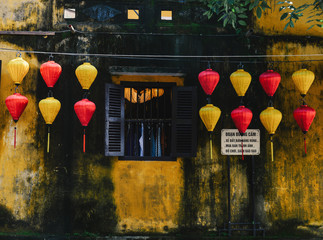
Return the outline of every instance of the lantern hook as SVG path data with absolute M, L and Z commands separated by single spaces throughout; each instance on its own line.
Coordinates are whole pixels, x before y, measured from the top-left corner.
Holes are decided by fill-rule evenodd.
M 243 69 L 244 67 L 244 66 L 241 61 L 238 66 L 238 69 Z
M 304 97 L 306 96 L 304 96 L 300 101 L 302 105 L 307 105 L 307 104 Z
M 48 92 L 48 97 L 53 97 L 53 92 L 50 88 Z
M 208 61 L 208 69 L 211 69 L 210 61 Z
M 89 90 L 84 90 L 83 99 L 87 99 L 90 94 Z
M 53 61 L 54 58 L 52 52 L 49 56 L 49 61 Z
M 21 55 L 22 55 L 20 51 L 17 51 L 16 57 L 21 57 Z
M 268 70 L 273 70 L 274 64 L 274 62 L 273 61 L 269 61 L 268 64 Z
M 243 106 L 244 105 L 243 96 L 241 96 L 240 102 L 240 106 Z
M 272 96 L 270 96 L 268 104 L 268 107 L 273 107 L 273 100 Z
M 308 68 L 308 66 L 304 61 L 301 66 L 302 69 L 304 69 Z
M 19 93 L 18 89 L 19 85 L 16 85 L 15 89 L 15 93 Z

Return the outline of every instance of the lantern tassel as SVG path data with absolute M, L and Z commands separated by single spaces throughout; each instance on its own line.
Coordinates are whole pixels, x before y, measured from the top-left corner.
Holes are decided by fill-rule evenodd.
M 304 133 L 304 144 L 305 154 L 307 154 L 306 141 L 306 135 Z
M 48 124 L 48 133 L 47 146 L 47 153 L 49 153 L 50 137 L 50 127 Z
M 210 159 L 212 160 L 213 159 L 212 150 L 212 137 L 210 132 L 209 135 L 209 139 L 210 145 L 209 143 L 210 147 Z
M 242 151 L 242 160 L 244 160 L 243 147 L 243 139 L 241 139 L 241 143 Z
M 17 129 L 15 125 L 14 130 L 14 148 L 16 148 L 16 129 Z
M 273 138 L 271 134 L 270 138 L 271 146 L 271 157 L 272 163 L 274 161 L 273 152 Z
M 85 153 L 85 146 L 86 136 L 86 132 L 84 127 L 83 140 L 83 153 Z

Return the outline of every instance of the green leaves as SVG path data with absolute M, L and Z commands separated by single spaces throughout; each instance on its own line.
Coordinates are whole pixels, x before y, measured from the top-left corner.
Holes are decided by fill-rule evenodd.
M 208 9 L 204 14 L 209 18 L 213 17 L 215 14 L 218 18 L 218 21 L 223 21 L 223 27 L 231 26 L 233 28 L 237 30 L 240 28 L 246 27 L 248 24 L 248 16 L 252 10 L 256 8 L 256 14 L 259 19 L 262 15 L 263 11 L 270 8 L 267 2 L 269 0 L 199 0 L 204 2 Z
M 303 17 L 303 11 L 307 9 L 310 9 L 310 13 L 313 14 L 306 18 L 311 19 L 306 22 L 309 23 L 315 21 L 320 21 L 322 18 L 323 12 L 323 8 L 319 6 L 323 5 L 323 0 L 310 0 L 313 2 L 309 3 L 306 3 L 298 7 L 293 6 L 293 2 L 289 1 L 283 1 L 285 2 L 280 1 L 279 0 L 277 4 L 282 4 L 284 5 L 279 8 L 279 11 L 285 10 L 287 12 L 285 12 L 281 15 L 280 20 L 286 20 L 289 22 L 285 24 L 284 30 L 285 30 L 289 27 L 293 28 L 294 27 L 297 20 L 301 17 Z M 308 29 L 308 30 L 314 27 L 315 26 L 320 27 L 323 25 L 319 24 L 312 24 Z
M 260 7 L 257 7 L 256 14 L 257 12 L 257 17 L 260 18 L 261 18 L 262 14 L 262 11 Z
M 245 21 L 241 20 L 239 20 L 238 23 L 243 26 L 246 26 L 247 24 Z
M 281 15 L 280 20 L 281 20 L 285 19 L 288 15 L 288 13 L 285 13 Z

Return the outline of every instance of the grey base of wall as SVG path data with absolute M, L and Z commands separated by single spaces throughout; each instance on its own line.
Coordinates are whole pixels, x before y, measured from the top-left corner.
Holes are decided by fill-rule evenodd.
M 237 239 L 250 239 L 257 240 L 264 239 L 293 240 L 297 239 L 298 240 L 322 240 L 322 237 L 288 236 L 278 236 L 280 235 L 261 237 L 253 237 L 245 235 L 241 236 L 238 235 L 229 237 L 218 237 L 218 234 L 215 233 L 214 235 L 203 235 L 195 234 L 175 236 L 162 235 L 160 236 L 156 235 L 152 236 L 109 236 L 102 237 L 86 236 L 69 236 L 47 235 L 22 235 L 18 236 L 13 234 L 3 235 L 0 236 L 0 240 L 194 240 L 205 240 L 209 239 L 222 240 L 228 239 L 232 240 Z

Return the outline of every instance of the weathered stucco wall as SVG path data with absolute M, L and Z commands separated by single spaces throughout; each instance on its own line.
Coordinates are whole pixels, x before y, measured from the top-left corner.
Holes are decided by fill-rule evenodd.
M 205 96 L 198 83 L 197 74 L 208 66 L 205 59 L 174 61 L 161 61 L 130 59 L 90 58 L 91 63 L 98 68 L 99 73 L 91 89 L 90 99 L 98 106 L 87 131 L 87 154 L 81 152 L 82 128 L 73 110 L 74 103 L 82 98 L 82 92 L 74 73 L 76 67 L 84 61 L 85 57 L 55 55 L 55 61 L 62 65 L 63 72 L 54 89 L 54 96 L 62 102 L 62 108 L 52 127 L 50 154 L 45 153 L 46 137 L 46 127 L 38 108 L 38 102 L 47 96 L 47 90 L 39 73 L 40 64 L 48 60 L 48 55 L 22 53 L 22 57 L 30 63 L 30 70 L 19 89 L 29 100 L 29 104 L 17 124 L 18 135 L 17 148 L 13 150 L 13 122 L 4 102 L 6 97 L 14 93 L 14 86 L 6 68 L 7 64 L 17 53 L 0 51 L 2 63 L 0 97 L 0 221 L 1 231 L 38 231 L 47 233 L 90 232 L 98 234 L 127 233 L 167 233 L 181 231 L 217 231 L 227 220 L 227 157 L 220 155 L 220 133 L 222 128 L 235 128 L 229 114 L 240 103 L 229 80 L 230 74 L 237 69 L 237 61 L 230 59 L 210 63 L 220 75 L 220 81 L 212 97 L 212 103 L 221 109 L 222 115 L 213 134 L 213 160 L 210 159 L 208 135 L 202 122 L 198 120 L 198 146 L 197 157 L 179 159 L 174 162 L 122 161 L 104 156 L 104 83 L 113 81 L 108 68 L 115 65 L 123 69 L 149 69 L 153 72 L 166 69 L 176 69 L 185 75 L 184 85 L 198 85 L 199 108 L 206 104 Z M 300 106 L 300 96 L 291 79 L 292 73 L 302 67 L 300 60 L 316 60 L 320 58 L 287 58 L 249 60 L 244 63 L 246 71 L 251 73 L 253 80 L 245 98 L 246 105 L 253 111 L 254 115 L 250 128 L 261 128 L 261 154 L 256 157 L 256 218 L 269 230 L 294 229 L 298 226 L 322 225 L 320 197 L 322 162 L 322 128 L 320 124 L 322 116 L 322 61 L 307 61 L 307 68 L 315 73 L 316 78 L 306 97 L 306 102 L 318 112 L 307 135 L 308 155 L 303 154 L 303 135 L 292 116 L 293 110 Z M 322 32 L 314 28 L 308 31 L 303 21 L 297 22 L 295 29 L 284 31 L 275 6 L 273 15 L 268 13 L 260 19 L 253 18 L 253 28 L 258 37 L 230 36 L 217 37 L 212 25 L 208 36 L 176 34 L 177 29 L 186 33 L 198 29 L 198 25 L 191 29 L 186 26 L 175 26 L 174 35 L 114 34 L 109 35 L 62 32 L 45 38 L 41 36 L 0 36 L 0 48 L 64 52 L 99 53 L 212 55 L 267 54 L 322 54 Z M 63 1 L 12 1 L 2 2 L 0 30 L 67 30 L 68 22 L 62 18 Z M 267 61 L 274 61 L 274 70 L 282 74 L 282 81 L 275 95 L 274 106 L 283 113 L 283 118 L 274 138 L 275 161 L 271 163 L 268 135 L 259 120 L 259 114 L 267 105 L 267 98 L 258 81 L 259 75 L 267 69 Z M 232 222 L 247 222 L 251 220 L 250 171 L 250 156 L 243 161 L 238 157 L 231 157 L 231 178 Z M 124 26 L 109 22 L 75 22 L 78 29 L 87 31 L 122 30 Z

